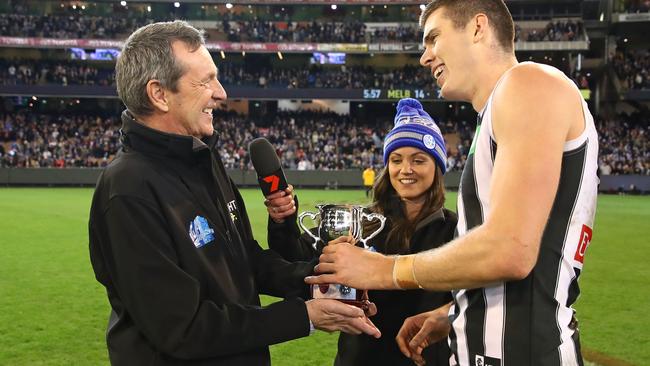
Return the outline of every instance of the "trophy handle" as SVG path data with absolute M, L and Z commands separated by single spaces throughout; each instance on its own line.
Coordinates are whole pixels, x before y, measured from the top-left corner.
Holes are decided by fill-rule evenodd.
M 298 216 L 298 223 L 299 227 L 313 239 L 314 239 L 314 243 L 312 245 L 315 250 L 317 250 L 317 244 L 320 239 L 321 241 L 320 237 L 314 235 L 303 223 L 303 219 L 307 216 L 311 218 L 311 220 L 315 221 L 318 214 L 313 212 L 305 211 Z
M 370 247 L 366 244 L 368 240 L 372 239 L 382 231 L 385 225 L 386 218 L 382 215 L 375 213 L 371 213 L 369 214 L 361 212 L 361 217 L 363 221 L 363 217 L 369 221 L 376 219 L 380 220 L 380 225 L 378 229 L 376 230 L 366 238 L 361 237 L 360 241 L 361 241 L 365 249 L 369 249 L 372 247 Z

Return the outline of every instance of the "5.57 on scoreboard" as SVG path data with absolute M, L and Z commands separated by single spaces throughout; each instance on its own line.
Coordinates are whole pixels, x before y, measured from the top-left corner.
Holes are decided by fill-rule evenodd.
M 379 89 L 363 89 L 363 99 L 397 99 L 408 98 L 425 99 L 430 97 L 430 93 L 420 89 L 385 89 L 387 90 Z

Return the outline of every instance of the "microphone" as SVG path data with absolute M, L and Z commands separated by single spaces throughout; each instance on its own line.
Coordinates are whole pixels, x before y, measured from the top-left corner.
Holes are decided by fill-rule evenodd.
M 269 141 L 262 137 L 253 140 L 249 145 L 249 152 L 251 160 L 258 177 L 259 184 L 264 196 L 286 189 L 288 185 L 278 157 L 274 148 Z

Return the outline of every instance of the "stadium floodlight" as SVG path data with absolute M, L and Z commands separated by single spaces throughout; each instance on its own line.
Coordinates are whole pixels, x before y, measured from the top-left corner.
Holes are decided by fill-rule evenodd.
M 331 7 L 332 10 L 336 10 L 337 9 L 337 5 L 336 4 L 332 4 Z
M 222 49 L 220 52 L 220 54 L 222 59 L 225 59 L 226 55 L 225 57 L 225 53 Z
M 85 5 L 81 5 L 81 9 L 84 10 L 85 10 Z
M 227 9 L 231 9 L 233 8 L 233 4 L 231 3 L 226 3 L 226 7 Z
M 283 60 L 283 56 L 281 52 L 279 50 L 277 53 L 279 59 L 282 60 Z
M 122 0 L 121 2 L 120 0 L 120 5 L 126 7 L 127 3 L 126 1 Z
M 150 12 L 152 11 L 152 9 L 150 5 L 147 6 L 147 11 Z
M 174 6 L 175 8 L 179 8 L 180 6 L 180 2 L 174 2 Z
M 72 6 L 73 10 L 76 10 L 77 8 L 76 4 L 73 4 Z

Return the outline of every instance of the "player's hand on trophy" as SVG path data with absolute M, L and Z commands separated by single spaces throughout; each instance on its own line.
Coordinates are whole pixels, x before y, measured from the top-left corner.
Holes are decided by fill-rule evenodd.
M 448 314 L 451 303 L 431 311 L 406 318 L 396 337 L 397 344 L 402 353 L 414 361 L 418 365 L 424 365 L 425 362 L 422 356 L 422 351 L 430 345 L 446 338 L 451 330 Z
M 271 219 L 277 223 L 282 223 L 286 217 L 293 215 L 296 211 L 296 205 L 293 193 L 293 186 L 289 184 L 287 188 L 284 190 L 276 192 L 265 197 L 264 203 L 271 218 Z
M 376 252 L 370 251 L 353 245 L 353 238 L 344 236 L 331 241 L 324 248 L 319 260 L 319 264 L 314 269 L 317 276 L 309 276 L 304 280 L 309 284 L 319 284 L 338 283 L 358 289 L 388 289 L 393 288 L 392 271 L 394 263 L 394 258 L 385 256 Z
M 314 299 L 306 302 L 307 309 L 309 318 L 316 329 L 322 330 L 327 332 L 340 331 L 347 333 L 356 335 L 364 333 L 377 338 L 381 337 L 381 333 L 376 327 L 368 318 L 360 308 L 332 299 Z

